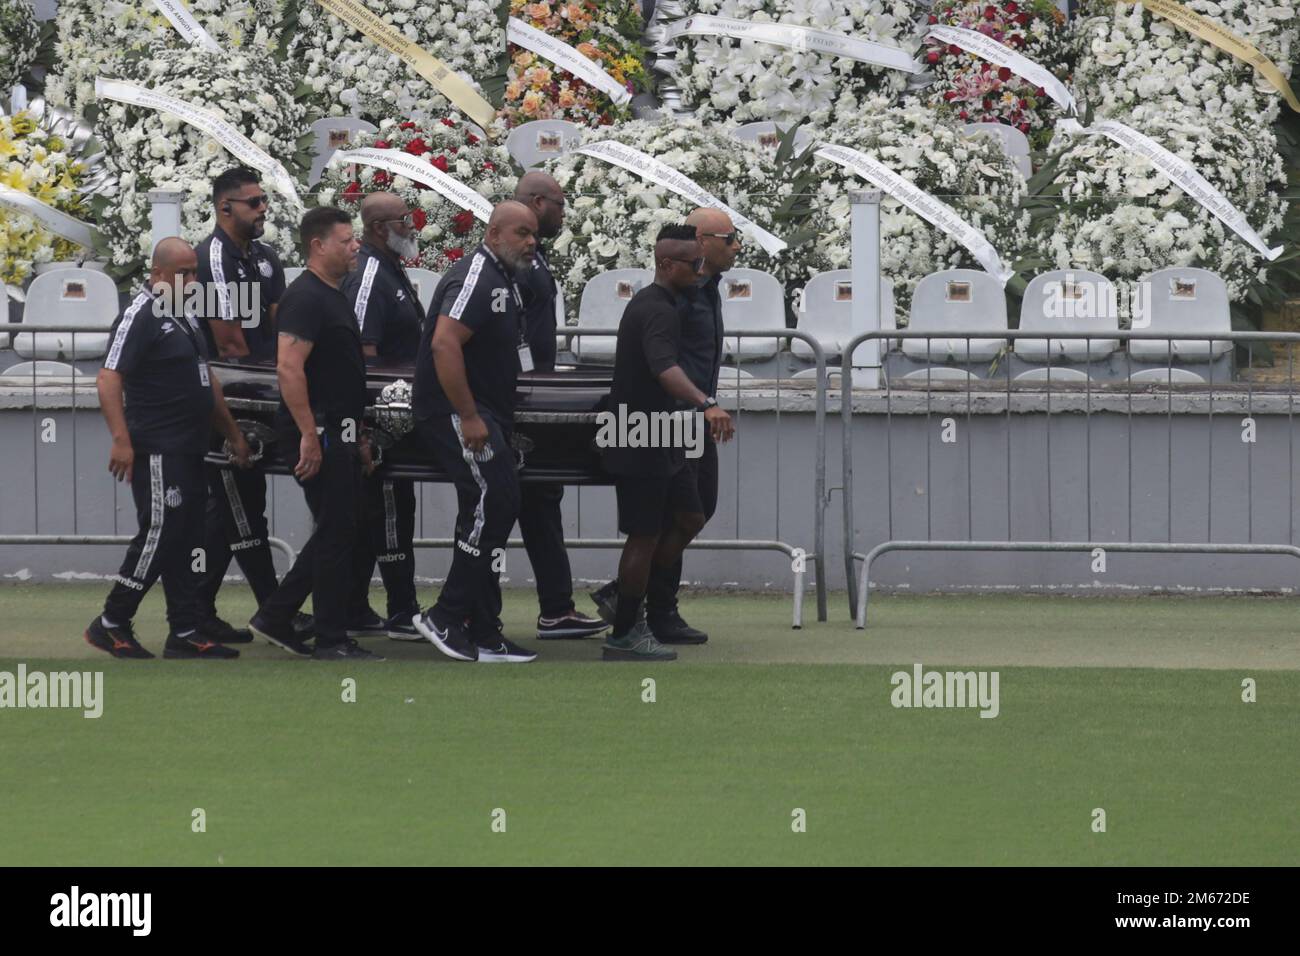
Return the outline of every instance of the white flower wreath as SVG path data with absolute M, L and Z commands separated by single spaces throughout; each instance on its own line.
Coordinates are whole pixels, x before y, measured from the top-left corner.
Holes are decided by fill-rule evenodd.
M 189 44 L 150 0 L 59 0 L 56 45 L 56 68 L 47 79 L 46 97 L 52 104 L 79 112 L 94 104 L 94 79 L 105 70 L 116 71 L 115 60 L 119 55 L 136 53 L 155 44 L 182 50 Z M 185 0 L 185 5 L 194 18 L 225 52 L 242 51 L 261 57 L 272 50 L 280 0 Z
M 107 165 L 117 178 L 118 195 L 111 200 L 95 200 L 111 271 L 121 276 L 139 268 L 150 249 L 148 191 L 161 188 L 183 192 L 182 237 L 195 244 L 212 230 L 211 181 L 219 173 L 240 163 L 213 138 L 169 114 L 102 99 L 97 106 L 96 135 L 107 152 Z M 313 139 L 307 106 L 292 94 L 296 85 L 290 69 L 266 57 L 255 58 L 239 54 L 218 58 L 201 50 L 155 48 L 139 59 L 130 75 L 117 77 L 215 111 L 279 163 L 298 181 L 299 195 L 306 197 L 304 182 Z M 302 212 L 267 183 L 271 203 L 263 241 L 273 245 L 286 261 L 299 261 L 295 231 Z
M 9 90 L 19 83 L 39 53 L 39 30 L 31 4 L 26 0 L 0 0 L 0 98 L 7 106 Z

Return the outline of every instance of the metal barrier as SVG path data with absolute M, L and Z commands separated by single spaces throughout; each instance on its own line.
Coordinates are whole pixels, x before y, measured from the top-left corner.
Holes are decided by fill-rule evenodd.
M 1284 555 L 1300 557 L 1294 534 L 1294 346 L 1300 343 L 1299 333 L 1245 332 L 1192 333 L 1110 330 L 1103 333 L 997 329 L 946 334 L 929 331 L 888 330 L 865 333 L 846 345 L 841 364 L 841 396 L 844 560 L 852 614 L 859 629 L 865 627 L 871 566 L 876 557 L 892 551 L 1093 551 L 1098 549 L 1122 552 Z M 965 340 L 967 357 L 971 339 L 1170 341 L 1161 391 L 1129 381 L 1133 361 L 1128 349 L 1123 350 L 1129 374 L 1109 384 L 1087 375 L 1075 388 L 1051 382 L 1018 383 L 1014 389 L 1009 372 L 1004 379 L 969 379 L 959 385 L 947 383 L 937 389 L 928 371 L 922 389 L 898 389 L 885 373 L 882 392 L 859 392 L 857 399 L 884 405 L 887 515 L 886 538 L 863 553 L 856 548 L 855 504 L 853 488 L 854 404 L 852 357 L 857 346 L 875 339 Z M 907 414 L 919 414 L 919 400 L 923 398 L 928 437 L 935 398 L 948 399 L 944 417 L 955 422 L 954 409 L 965 398 L 967 533 L 966 538 L 932 538 L 931 443 L 927 437 L 925 451 L 926 538 L 894 537 L 893 456 L 893 421 L 897 396 L 902 393 L 919 397 Z M 1012 532 L 1012 432 L 1013 398 L 1042 399 L 1046 450 L 1047 536 L 1045 540 L 1017 539 Z M 1289 506 L 1287 542 L 1254 543 L 1254 413 L 1259 413 L 1286 416 L 1288 467 L 1286 476 Z M 1093 538 L 1093 416 L 1121 414 L 1127 417 L 1127 537 L 1115 540 Z M 1136 403 L 1138 414 L 1166 417 L 1166 542 L 1133 540 L 1133 426 Z M 978 400 L 982 417 L 1005 412 L 1006 540 L 991 540 L 974 536 L 972 416 Z M 1060 414 L 1083 414 L 1084 487 L 1087 533 L 1084 540 L 1055 540 L 1052 525 L 1053 486 L 1051 433 L 1054 399 Z M 1197 418 L 1183 408 L 1204 405 L 1208 454 L 1205 484 L 1207 506 L 1204 540 L 1174 542 L 1174 422 Z M 1246 542 L 1214 542 L 1214 420 L 1216 401 L 1222 414 L 1244 411 L 1242 442 L 1246 445 Z M 1246 377 L 1224 382 L 1173 384 L 1174 342 L 1230 342 L 1247 353 Z M 1285 389 L 1261 387 L 1255 381 L 1254 351 L 1262 343 L 1284 343 L 1287 353 Z M 1072 363 L 1086 372 L 1103 363 L 1091 358 L 1092 348 L 1087 348 L 1088 360 Z M 861 573 L 855 575 L 855 561 L 862 561 Z M 888 354 L 879 371 L 888 372 Z
M 822 348 L 810 335 L 796 330 L 762 331 L 724 332 L 728 338 L 750 337 L 783 339 L 798 338 L 808 343 L 813 353 L 818 373 L 814 408 L 816 449 L 813 465 L 813 544 L 811 552 L 788 541 L 781 531 L 779 498 L 781 485 L 780 427 L 783 376 L 761 382 L 760 387 L 775 391 L 775 411 L 777 418 L 776 478 L 777 502 L 774 511 L 775 535 L 771 538 L 700 539 L 691 543 L 692 549 L 724 551 L 776 551 L 788 558 L 793 576 L 793 628 L 802 627 L 805 562 L 811 559 L 816 573 L 818 621 L 827 620 L 827 599 L 825 575 L 825 432 L 826 390 L 825 357 Z M 34 473 L 31 510 L 34 525 L 32 534 L 0 535 L 0 545 L 49 544 L 127 544 L 130 535 L 86 535 L 79 532 L 78 481 L 72 481 L 72 533 L 40 534 L 41 488 L 40 475 Z M 40 402 L 34 397 L 37 386 L 66 388 L 72 419 L 71 463 L 74 476 L 78 470 L 76 432 L 80 396 L 89 398 L 95 381 L 89 375 L 79 378 L 75 368 L 70 368 L 67 378 L 39 375 L 34 363 L 29 386 L 32 390 L 33 444 L 33 468 L 39 471 Z M 0 333 L 32 333 L 55 332 L 71 336 L 71 353 L 75 354 L 77 333 L 104 336 L 106 329 L 25 323 L 0 325 Z M 615 538 L 585 538 L 580 535 L 566 540 L 566 546 L 575 549 L 621 549 L 622 541 Z M 567 327 L 556 332 L 570 341 L 577 336 L 617 336 L 616 330 Z M 274 537 L 275 520 L 273 496 L 269 495 L 271 543 L 293 560 L 293 548 L 282 539 Z M 418 537 L 415 547 L 452 547 L 450 538 Z M 744 468 L 736 469 L 737 519 L 739 514 Z M 738 379 L 735 384 L 735 415 L 738 425 L 743 413 Z M 113 482 L 113 529 L 116 533 L 119 483 Z M 729 385 L 724 372 L 719 391 L 726 395 Z M 786 389 L 787 394 L 797 392 L 806 395 L 808 390 Z M 508 543 L 513 548 L 523 544 L 516 538 Z M 96 424 L 99 428 L 97 399 L 94 404 Z

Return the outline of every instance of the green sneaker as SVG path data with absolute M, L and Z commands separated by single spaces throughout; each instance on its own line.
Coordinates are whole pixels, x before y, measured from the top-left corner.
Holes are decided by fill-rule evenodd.
M 656 639 L 644 620 L 640 620 L 622 637 L 609 636 L 603 644 L 603 659 L 609 661 L 671 661 L 677 659 L 677 653 L 667 648 Z

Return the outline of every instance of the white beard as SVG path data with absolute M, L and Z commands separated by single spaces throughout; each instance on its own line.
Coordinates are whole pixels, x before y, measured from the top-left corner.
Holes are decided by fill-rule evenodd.
M 419 255 L 419 242 L 412 236 L 404 238 L 391 231 L 387 235 L 386 243 L 389 249 L 404 259 L 413 259 Z

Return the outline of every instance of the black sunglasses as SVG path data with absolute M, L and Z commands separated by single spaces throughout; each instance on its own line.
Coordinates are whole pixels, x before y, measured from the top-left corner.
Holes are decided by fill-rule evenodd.
M 243 198 L 229 197 L 227 201 L 242 203 L 248 205 L 252 209 L 256 209 L 265 206 L 269 206 L 269 196 L 265 194 L 244 199 Z
M 726 234 L 713 233 L 700 233 L 699 235 L 703 237 L 711 237 L 723 239 L 729 245 L 740 240 L 738 231 L 734 230 Z
M 692 266 L 694 272 L 699 273 L 703 267 L 706 260 L 702 257 L 694 259 L 686 259 L 675 257 L 662 257 L 665 261 L 681 262 Z

